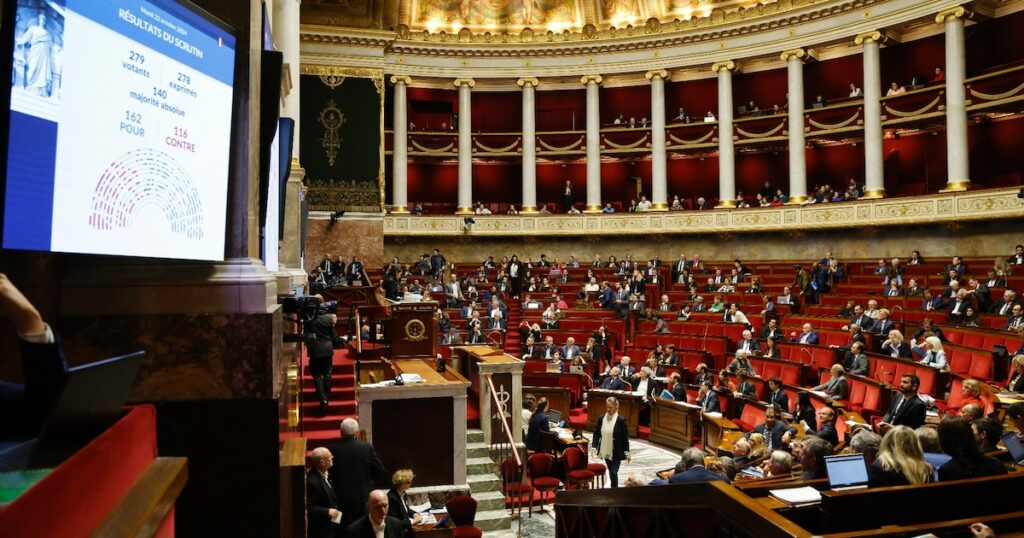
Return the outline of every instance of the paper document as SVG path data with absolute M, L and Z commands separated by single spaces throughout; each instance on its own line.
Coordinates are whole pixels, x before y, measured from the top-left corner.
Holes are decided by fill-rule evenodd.
M 413 373 L 401 373 L 400 376 L 403 382 L 407 384 L 412 383 L 420 383 L 425 381 L 419 374 Z
M 806 485 L 805 487 L 770 490 L 769 492 L 771 496 L 787 504 L 795 506 L 800 505 L 812 504 L 821 502 L 821 495 L 819 491 L 814 488 Z
M 424 503 L 417 505 L 410 505 L 409 508 L 412 512 L 420 513 L 428 511 L 431 507 L 431 503 L 428 501 Z
M 422 514 L 421 519 L 419 523 L 421 525 L 431 525 L 437 523 L 437 518 L 432 514 Z
M 340 524 L 342 517 L 342 513 L 339 509 L 336 516 L 332 518 L 331 517 L 331 522 L 335 524 Z

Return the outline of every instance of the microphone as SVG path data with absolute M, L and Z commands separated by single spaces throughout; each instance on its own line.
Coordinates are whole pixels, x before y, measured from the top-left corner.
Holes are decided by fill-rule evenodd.
M 444 358 L 439 354 L 438 355 L 436 360 L 437 366 L 437 372 L 443 374 L 446 370 L 446 362 Z

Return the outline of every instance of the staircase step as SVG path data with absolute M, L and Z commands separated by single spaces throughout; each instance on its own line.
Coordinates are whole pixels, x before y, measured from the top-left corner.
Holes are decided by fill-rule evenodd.
M 484 511 L 505 509 L 505 495 L 499 491 L 486 491 L 488 492 L 473 493 L 472 497 L 478 502 L 477 512 Z
M 355 397 L 354 389 L 351 387 L 332 387 L 329 397 L 329 400 L 334 401 L 354 401 Z M 315 388 L 310 387 L 308 388 L 303 388 L 301 392 L 303 401 L 317 402 L 317 401 Z
M 335 371 L 332 375 L 331 386 L 335 388 L 342 387 L 353 388 L 355 383 L 355 378 L 353 374 L 339 374 Z M 311 375 L 304 375 L 302 379 L 302 384 L 303 388 L 311 388 L 315 387 L 314 381 Z
M 474 521 L 474 526 L 483 531 L 505 530 L 511 528 L 512 521 L 508 510 L 503 508 L 498 510 L 493 510 L 477 511 Z
M 329 403 L 325 416 L 335 416 L 339 415 L 350 416 L 354 416 L 357 414 L 355 401 L 351 400 L 336 400 L 332 398 Z M 303 417 L 316 417 L 321 413 L 319 402 L 314 398 L 307 398 L 301 403 Z
M 501 482 L 496 474 L 480 474 L 478 475 L 471 475 L 467 476 L 467 483 L 469 484 L 472 494 L 483 493 L 500 490 L 501 486 Z
M 482 429 L 467 429 L 467 443 L 484 443 L 484 434 Z
M 489 447 L 486 443 L 479 442 L 481 443 L 467 443 L 467 458 L 474 458 L 489 457 L 490 454 Z
M 493 474 L 498 471 L 497 466 L 489 457 L 480 457 L 476 458 L 466 458 L 467 475 L 490 473 Z

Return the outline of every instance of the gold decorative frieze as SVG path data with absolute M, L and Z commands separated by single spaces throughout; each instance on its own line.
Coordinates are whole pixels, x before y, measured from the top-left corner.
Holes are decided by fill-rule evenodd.
M 1019 188 L 1010 188 L 959 192 L 907 198 L 888 198 L 831 204 L 819 204 L 748 209 L 726 209 L 702 211 L 634 213 L 619 213 L 607 215 L 558 215 L 478 216 L 472 230 L 467 231 L 458 216 L 392 215 L 384 217 L 385 235 L 392 237 L 415 236 L 544 236 L 703 234 L 772 232 L 797 233 L 802 230 L 819 229 L 877 227 L 960 222 L 972 220 L 1024 219 L 1024 201 L 1017 197 Z

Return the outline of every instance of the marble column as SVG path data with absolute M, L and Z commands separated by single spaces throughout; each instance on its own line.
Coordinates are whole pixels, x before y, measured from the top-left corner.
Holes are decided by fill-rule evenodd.
M 599 88 L 604 79 L 599 75 L 586 75 L 581 78 L 581 83 L 586 86 L 586 177 L 587 181 L 586 204 L 584 212 L 589 213 L 600 213 L 602 208 L 601 199 L 600 139 Z
M 472 192 L 472 144 L 471 121 L 471 90 L 475 85 L 475 80 L 468 78 L 459 78 L 454 81 L 454 85 L 458 88 L 459 109 L 458 116 L 458 202 L 456 214 L 461 215 L 473 214 Z
M 885 38 L 879 30 L 860 34 L 855 39 L 855 44 L 863 45 L 863 95 L 865 170 L 865 190 L 863 198 L 870 199 L 882 198 L 885 194 L 884 181 L 884 166 L 882 116 L 881 104 L 882 88 L 880 65 L 880 46 Z
M 533 214 L 538 212 L 536 197 L 536 130 L 535 89 L 539 84 L 539 80 L 534 77 L 525 77 L 517 80 L 518 86 L 522 88 L 522 197 L 520 213 Z
M 787 63 L 788 87 L 788 148 L 789 170 L 789 188 L 788 192 L 790 204 L 799 204 L 806 201 L 807 195 L 805 131 L 804 124 L 804 94 L 803 71 L 804 60 L 808 55 L 804 49 L 792 49 L 781 53 L 781 59 Z
M 717 73 L 718 81 L 718 130 L 719 152 L 719 202 L 717 207 L 724 208 L 735 207 L 735 172 L 733 110 L 732 71 L 736 69 L 735 61 L 724 61 L 712 64 L 712 70 Z
M 281 117 L 293 118 L 295 124 L 293 133 L 293 167 L 298 166 L 300 122 L 300 77 L 299 73 L 300 61 L 300 0 L 273 0 L 273 23 L 272 28 L 273 40 L 277 49 L 282 52 L 284 66 L 286 73 L 285 90 L 282 95 Z
M 393 171 L 392 182 L 392 213 L 399 214 L 409 212 L 407 196 L 408 147 L 407 87 L 411 82 L 411 78 L 407 76 L 395 75 L 390 78 L 393 85 L 393 122 L 392 167 Z
M 966 190 L 970 187 L 968 134 L 965 85 L 966 71 L 964 20 L 973 14 L 962 6 L 959 6 L 939 13 L 936 17 L 936 22 L 945 24 L 945 75 L 947 154 L 947 183 L 942 192 L 953 192 Z
M 652 211 L 668 211 L 666 134 L 665 123 L 666 119 L 665 106 L 665 81 L 668 77 L 668 72 L 664 69 L 648 71 L 645 76 L 651 82 L 652 154 Z

